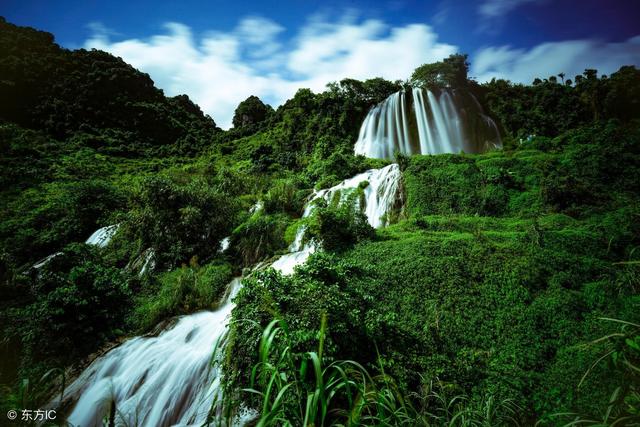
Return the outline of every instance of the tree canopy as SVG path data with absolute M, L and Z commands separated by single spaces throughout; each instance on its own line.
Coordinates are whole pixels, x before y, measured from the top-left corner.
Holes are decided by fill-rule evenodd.
M 415 69 L 410 80 L 413 86 L 430 88 L 457 87 L 463 87 L 467 85 L 467 79 L 469 66 L 467 54 L 453 54 L 439 62 L 424 64 Z

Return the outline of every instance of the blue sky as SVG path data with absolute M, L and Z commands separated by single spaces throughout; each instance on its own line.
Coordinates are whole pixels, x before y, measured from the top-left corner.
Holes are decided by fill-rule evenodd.
M 592 0 L 572 1 L 534 0 L 424 1 L 402 0 L 368 1 L 239 1 L 94 1 L 3 0 L 0 13 L 11 22 L 53 32 L 58 43 L 67 48 L 97 48 L 109 51 L 149 74 L 168 95 L 186 93 L 223 127 L 228 127 L 236 105 L 252 93 L 274 105 L 280 104 L 303 86 L 320 92 L 327 83 L 346 77 L 363 78 L 380 76 L 390 79 L 407 79 L 414 68 L 422 63 L 435 61 L 456 52 L 468 52 L 472 64 L 471 75 L 482 81 L 495 77 L 528 83 L 538 76 L 543 77 L 563 72 L 571 78 L 589 66 L 608 74 L 625 64 L 640 65 L 640 0 Z

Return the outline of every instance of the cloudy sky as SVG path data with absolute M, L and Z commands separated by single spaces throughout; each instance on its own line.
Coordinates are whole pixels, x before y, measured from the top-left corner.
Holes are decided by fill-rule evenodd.
M 389 79 L 407 79 L 415 67 L 461 51 L 470 55 L 471 75 L 481 82 L 496 77 L 529 84 L 536 77 L 545 77 L 563 72 L 570 78 L 588 68 L 595 68 L 606 75 L 626 64 L 640 65 L 640 0 L 486 0 L 472 1 L 440 0 L 430 1 L 392 0 L 374 1 L 352 0 L 245 1 L 239 0 L 179 1 L 87 0 L 61 1 L 35 0 L 3 0 L 0 13 L 11 22 L 53 32 L 58 43 L 67 48 L 96 48 L 111 52 L 149 74 L 167 95 L 186 93 L 223 128 L 229 127 L 237 103 L 254 94 L 275 107 L 292 96 L 298 88 L 305 87 L 321 92 L 327 83 L 347 77 L 362 79 L 379 76 Z

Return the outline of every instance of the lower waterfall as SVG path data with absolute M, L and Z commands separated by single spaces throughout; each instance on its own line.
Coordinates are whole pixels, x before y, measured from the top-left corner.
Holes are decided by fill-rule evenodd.
M 215 403 L 222 397 L 221 374 L 217 365 L 212 366 L 215 349 L 224 345 L 231 313 L 234 306 L 233 299 L 241 287 L 241 278 L 236 278 L 230 283 L 228 293 L 218 310 L 212 312 L 206 311 L 180 317 L 173 325 L 157 335 L 132 338 L 93 361 L 67 389 L 65 395 L 77 401 L 68 418 L 70 425 L 81 427 L 102 426 L 102 421 L 111 409 L 111 402 L 115 402 L 117 424 L 144 426 L 199 426 L 205 423 Z M 302 216 L 307 217 L 313 212 L 315 199 L 323 198 L 328 201 L 338 197 L 342 198 L 368 181 L 359 204 L 373 227 L 386 225 L 386 216 L 396 205 L 401 189 L 401 174 L 397 163 L 379 169 L 372 169 L 348 179 L 333 187 L 313 192 Z M 270 265 L 283 274 L 291 274 L 296 266 L 304 263 L 317 248 L 314 242 L 303 243 L 304 226 L 299 229 L 288 254 L 283 255 Z M 236 425 L 243 425 L 243 419 L 233 420 Z
M 416 154 L 471 153 L 481 153 L 493 148 L 500 148 L 502 145 L 497 125 L 491 117 L 487 115 L 474 95 L 469 91 L 457 89 L 442 89 L 438 92 L 414 87 L 410 92 L 400 91 L 393 94 L 370 110 L 361 127 L 355 147 L 355 153 L 374 158 L 393 159 L 396 152 L 408 155 Z
M 111 402 L 116 401 L 117 419 L 118 424 L 142 426 L 201 425 L 205 422 L 215 400 L 221 394 L 218 367 L 211 364 L 213 350 L 222 343 L 226 335 L 228 319 L 234 305 L 232 301 L 240 288 L 240 278 L 235 278 L 230 285 L 228 294 L 219 309 L 213 312 L 200 312 L 179 318 L 174 326 L 153 337 L 137 337 L 129 340 L 94 361 L 69 388 L 68 393 L 77 393 L 81 396 L 67 420 L 73 425 L 85 427 L 102 426 L 102 418 L 109 413 Z

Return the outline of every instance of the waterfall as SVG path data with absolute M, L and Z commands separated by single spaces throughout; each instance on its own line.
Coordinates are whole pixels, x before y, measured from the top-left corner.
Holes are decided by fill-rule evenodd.
M 211 363 L 216 348 L 224 344 L 234 297 L 239 290 L 241 277 L 230 283 L 228 293 L 219 309 L 213 312 L 201 312 L 181 317 L 158 335 L 132 338 L 96 359 L 66 391 L 67 399 L 78 399 L 68 419 L 74 425 L 89 427 L 102 424 L 102 419 L 109 412 L 111 402 L 115 401 L 119 420 L 126 424 L 145 426 L 200 425 L 205 422 L 212 408 L 221 397 L 221 377 L 218 366 Z M 354 152 L 370 157 L 391 159 L 397 151 L 407 155 L 470 152 L 482 152 L 501 145 L 498 129 L 494 121 L 482 111 L 482 107 L 471 93 L 446 89 L 436 93 L 428 90 L 414 89 L 410 92 L 399 91 L 373 107 L 362 124 Z M 357 207 L 365 213 L 370 224 L 376 228 L 388 224 L 387 216 L 396 207 L 400 191 L 401 173 L 396 163 L 380 169 L 372 169 L 345 180 L 333 187 L 314 192 L 305 208 L 303 218 L 311 215 L 319 198 L 331 203 L 345 200 L 351 192 L 362 189 L 362 195 L 356 199 Z M 278 258 L 271 266 L 284 274 L 292 274 L 296 266 L 305 262 L 318 248 L 316 242 L 304 240 L 305 226 L 300 226 L 287 254 Z M 86 242 L 105 247 L 117 229 L 116 225 L 97 230 Z M 143 271 L 153 258 L 152 250 L 145 259 Z M 224 240 L 221 251 L 227 250 L 229 239 Z M 251 211 L 262 209 L 259 201 Z
M 392 164 L 380 169 L 372 169 L 345 180 L 333 187 L 314 192 L 304 210 L 303 218 L 308 217 L 313 211 L 317 199 L 324 199 L 329 203 L 338 198 L 341 202 L 353 191 L 360 187 L 363 183 L 369 182 L 363 190 L 363 197 L 357 200 L 358 206 L 366 215 L 370 224 L 376 228 L 386 225 L 386 215 L 392 211 L 396 204 L 400 189 L 401 173 L 397 164 Z M 272 267 L 284 274 L 292 274 L 295 266 L 303 264 L 317 248 L 315 242 L 307 242 L 303 244 L 304 239 L 305 227 L 300 225 L 294 241 L 289 248 L 290 253 L 283 255 L 273 263 Z
M 371 226 L 377 228 L 385 225 L 385 216 L 394 207 L 400 186 L 401 173 L 397 164 L 392 164 L 380 169 L 372 169 L 343 181 L 339 184 L 328 189 L 321 190 L 315 193 L 310 203 L 309 213 L 305 212 L 306 215 L 310 214 L 315 200 L 321 198 L 330 203 L 338 196 L 342 201 L 348 196 L 349 192 L 356 189 L 366 182 L 369 182 L 363 190 L 363 198 L 357 201 L 359 207 L 366 215 Z
M 231 312 L 234 306 L 232 300 L 240 288 L 241 278 L 235 278 L 230 285 L 228 293 L 219 309 L 213 312 L 205 311 L 182 317 L 158 335 L 132 338 L 93 361 L 65 392 L 67 399 L 78 399 L 67 420 L 73 425 L 87 427 L 101 426 L 103 418 L 109 413 L 111 401 L 116 401 L 117 421 L 127 425 L 147 426 L 202 425 L 207 419 L 213 405 L 222 397 L 220 371 L 211 364 L 215 349 L 224 344 Z M 321 198 L 328 201 L 346 198 L 349 193 L 368 182 L 358 203 L 371 225 L 377 227 L 385 225 L 385 217 L 395 207 L 400 188 L 401 173 L 396 163 L 380 169 L 372 169 L 346 180 L 333 187 L 315 192 L 305 207 L 303 217 L 309 217 L 315 207 L 315 201 Z M 303 243 L 304 227 L 300 227 L 289 253 L 278 258 L 271 266 L 284 274 L 292 274 L 296 265 L 303 264 L 317 248 L 314 242 Z M 235 421 L 242 426 L 242 420 Z
M 90 245 L 94 245 L 100 247 L 104 247 L 108 244 L 119 228 L 119 224 L 103 227 L 97 230 L 87 239 L 85 243 Z
M 414 88 L 409 93 L 402 91 L 396 92 L 370 110 L 361 127 L 355 147 L 355 153 L 374 158 L 394 159 L 396 151 L 406 155 L 426 154 L 459 153 L 463 151 L 467 153 L 481 153 L 495 147 L 502 147 L 497 125 L 484 111 L 474 95 L 468 91 L 448 89 L 443 89 L 436 93 L 430 90 Z
M 228 294 L 220 308 L 214 312 L 201 312 L 179 318 L 173 326 L 156 336 L 132 338 L 95 360 L 69 388 L 67 393 L 81 396 L 67 420 L 73 425 L 85 427 L 102 426 L 102 418 L 109 413 L 111 401 L 116 401 L 117 416 L 116 421 L 120 424 L 142 426 L 203 425 L 214 402 L 220 395 L 221 389 L 217 366 L 211 365 L 213 349 L 222 343 L 227 331 L 227 323 L 233 307 L 232 299 L 240 288 L 240 279 L 236 278 L 230 285 Z
M 98 247 L 105 247 L 110 241 L 115 234 L 119 227 L 119 223 L 114 225 L 112 225 L 100 228 L 91 234 L 91 236 L 84 242 L 89 245 L 94 245 Z M 56 252 L 38 261 L 30 267 L 31 269 L 38 270 L 49 263 L 53 259 L 63 254 L 63 252 Z

